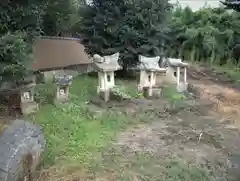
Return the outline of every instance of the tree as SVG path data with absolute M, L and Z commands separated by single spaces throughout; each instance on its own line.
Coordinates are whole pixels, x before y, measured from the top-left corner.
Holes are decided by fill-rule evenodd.
M 23 81 L 26 76 L 30 75 L 32 65 L 31 50 L 31 44 L 34 38 L 41 33 L 42 14 L 43 12 L 45 1 L 43 0 L 27 0 L 15 1 L 17 0 L 7 1 L 7 0 L 0 3 L 0 23 L 1 21 L 0 31 L 0 86 L 4 83 L 10 83 L 15 86 L 19 85 L 19 83 Z
M 226 6 L 226 8 L 235 10 L 236 11 L 240 12 L 240 0 L 224 0 L 226 1 L 221 1 L 222 4 Z
M 0 36 L 3 35 L 8 32 L 21 31 L 26 31 L 29 36 L 29 37 L 33 38 L 33 36 L 38 35 L 41 31 L 42 18 L 42 14 L 44 13 L 45 4 L 45 0 L 24 0 L 18 1 L 14 0 L 10 1 L 6 0 L 7 1 L 0 2 L 0 18 L 1 22 L 0 31 Z
M 70 0 L 48 0 L 47 5 L 46 12 L 44 16 L 44 34 L 50 36 L 57 36 L 61 34 L 62 33 L 70 33 L 71 31 L 72 26 L 74 26 L 79 20 L 78 16 L 77 15 L 77 6 L 76 1 Z
M 160 54 L 162 43 L 167 38 L 166 34 L 168 30 L 167 22 L 169 13 L 171 9 L 171 7 L 168 0 L 104 0 L 106 1 L 98 0 L 93 0 L 92 5 L 79 9 L 80 16 L 82 20 L 75 28 L 76 34 L 80 35 L 87 50 L 91 54 L 97 53 L 101 55 L 112 54 L 110 53 L 120 52 L 122 64 L 126 67 L 137 63 L 139 54 L 147 56 L 155 56 Z
M 230 13 L 223 8 L 203 8 L 195 12 L 191 11 L 190 7 L 182 8 L 177 7 L 173 12 L 171 24 L 171 31 L 169 35 L 171 37 L 171 41 L 168 42 L 169 47 L 167 52 L 168 56 L 180 57 L 185 60 L 189 60 L 209 62 L 213 63 L 222 64 L 230 62 L 232 58 L 232 49 L 236 43 L 240 43 L 240 38 L 239 34 L 240 30 L 240 18 L 239 13 L 235 12 Z
M 31 68 L 31 60 L 29 55 L 31 54 L 31 46 L 26 40 L 27 38 L 26 33 L 18 32 L 14 32 L 16 33 L 8 33 L 1 37 L 0 42 L 0 50 L 1 54 L 0 59 L 0 83 L 4 83 L 8 82 L 9 83 L 13 86 L 18 86 L 22 81 L 23 83 L 24 79 L 32 73 Z

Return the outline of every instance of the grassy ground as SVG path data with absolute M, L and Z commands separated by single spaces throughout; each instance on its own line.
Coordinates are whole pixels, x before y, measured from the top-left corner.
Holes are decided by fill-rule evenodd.
M 231 65 L 226 65 L 224 66 L 213 66 L 213 67 L 217 72 L 221 73 L 225 73 L 231 80 L 240 81 L 240 69 L 235 66 Z
M 48 165 L 50 164 L 59 163 L 59 161 L 63 161 L 64 165 L 67 162 L 71 161 L 71 164 L 76 161 L 80 166 L 88 166 L 89 161 L 94 158 L 94 153 L 96 153 L 102 148 L 106 147 L 117 132 L 126 126 L 128 122 L 127 118 L 123 115 L 106 110 L 102 115 L 97 118 L 93 117 L 85 108 L 87 102 L 96 92 L 95 88 L 96 83 L 94 78 L 85 77 L 74 80 L 70 90 L 71 94 L 71 101 L 65 104 L 54 105 L 50 104 L 45 104 L 41 106 L 40 110 L 33 118 L 34 122 L 41 124 L 44 128 L 45 134 L 48 141 L 48 150 L 45 159 L 44 164 Z M 42 96 L 39 100 L 46 100 L 53 96 L 52 93 L 55 90 L 50 89 L 51 85 L 40 87 L 40 92 L 43 91 Z
M 212 65 L 196 62 L 190 62 L 194 65 L 196 65 L 200 66 L 198 65 L 205 67 L 212 67 L 210 68 L 216 72 L 216 73 L 221 74 L 225 74 L 226 78 L 230 78 L 228 79 L 231 80 L 238 82 L 240 81 L 240 71 L 239 67 L 238 67 L 235 65 L 228 64 L 220 66 L 215 64 L 215 65 L 210 64 Z
M 70 89 L 70 101 L 65 104 L 60 104 L 54 105 L 50 103 L 53 97 L 54 87 L 51 83 L 38 86 L 36 98 L 42 105 L 37 113 L 31 116 L 32 120 L 43 127 L 47 142 L 47 147 L 42 164 L 42 174 L 38 180 L 74 180 L 78 175 L 81 179 L 92 180 L 114 180 L 125 181 L 136 180 L 189 181 L 195 180 L 202 181 L 207 181 L 211 180 L 210 176 L 203 170 L 180 161 L 173 158 L 162 161 L 153 155 L 135 152 L 129 153 L 122 148 L 115 146 L 116 136 L 129 127 L 145 123 L 151 123 L 152 119 L 148 116 L 150 115 L 143 112 L 133 116 L 129 116 L 125 111 L 121 111 L 109 109 L 102 109 L 94 113 L 86 109 L 86 105 L 89 100 L 96 95 L 96 78 L 84 76 L 75 78 Z M 143 96 L 136 92 L 136 82 L 122 81 L 118 79 L 117 84 L 124 87 L 125 91 L 136 99 Z M 167 91 L 166 97 L 171 100 L 177 100 L 183 98 L 170 88 Z

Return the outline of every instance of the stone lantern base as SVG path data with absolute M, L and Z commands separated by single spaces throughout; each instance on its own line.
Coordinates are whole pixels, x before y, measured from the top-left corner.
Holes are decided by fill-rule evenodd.
M 67 102 L 69 99 L 69 87 L 68 85 L 64 86 L 59 86 L 58 84 L 57 88 L 55 100 L 55 102 Z
M 106 102 L 108 102 L 110 99 L 111 90 L 109 89 L 103 91 L 99 91 L 99 95 L 101 99 L 102 99 Z
M 20 91 L 21 101 L 20 105 L 22 113 L 25 115 L 32 114 L 30 113 L 35 113 L 39 108 L 38 104 L 35 102 L 34 97 L 34 88 L 35 84 L 34 83 L 32 84 L 26 85 L 23 87 L 22 87 Z
M 39 108 L 38 104 L 34 101 L 32 102 L 25 103 L 21 103 L 20 107 L 21 105 L 21 110 L 23 114 L 24 115 L 28 115 L 32 113 L 35 113 Z
M 97 92 L 102 99 L 106 102 L 110 100 L 111 95 L 111 89 L 115 87 L 114 72 L 122 68 L 118 63 L 119 53 L 117 53 L 110 55 L 101 57 L 100 55 L 95 54 L 93 58 L 95 67 L 98 72 L 98 81 Z
M 155 86 L 151 87 L 143 87 L 143 96 L 147 98 L 161 98 L 162 96 L 162 92 L 163 86 Z
M 64 75 L 62 76 L 57 76 L 55 77 L 55 81 L 57 85 L 56 96 L 54 101 L 55 103 L 60 102 L 65 102 L 69 100 L 69 86 L 71 85 L 73 78 L 71 75 Z
M 160 75 L 165 76 L 166 72 L 166 69 L 164 68 L 160 68 L 159 65 L 159 61 L 160 57 L 159 56 L 155 57 L 144 57 L 146 56 L 139 55 L 140 69 L 140 81 L 138 86 L 138 90 L 143 92 L 144 97 L 148 97 L 161 98 L 162 86 L 157 85 L 157 75 Z
M 176 85 L 176 87 L 179 92 L 183 92 L 187 90 L 188 83 L 187 80 L 187 75 L 188 63 L 184 62 L 183 63 L 181 59 L 171 58 L 164 59 L 163 66 L 167 67 L 167 79 L 169 83 L 175 83 Z

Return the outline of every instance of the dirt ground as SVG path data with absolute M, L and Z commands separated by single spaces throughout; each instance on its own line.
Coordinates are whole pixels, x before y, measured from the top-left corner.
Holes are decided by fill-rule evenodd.
M 160 174 L 165 169 L 170 170 L 165 165 L 167 160 L 177 160 L 183 163 L 205 170 L 211 178 L 211 180 L 224 181 L 238 181 L 240 178 L 240 140 L 239 121 L 240 113 L 239 109 L 240 103 L 240 86 L 236 85 L 233 81 L 229 80 L 222 75 L 213 74 L 208 68 L 201 68 L 191 67 L 189 71 L 189 83 L 193 84 L 197 89 L 200 96 L 196 101 L 197 105 L 179 109 L 168 109 L 162 101 L 151 101 L 143 102 L 133 105 L 128 106 L 128 111 L 132 114 L 144 113 L 149 114 L 150 123 L 138 125 L 130 128 L 119 135 L 115 144 L 115 148 L 121 156 L 116 159 L 116 154 L 107 154 L 105 163 L 109 160 L 118 160 L 119 165 L 118 169 L 124 169 L 130 176 L 130 180 L 164 180 L 169 179 L 169 173 L 166 177 Z M 143 170 L 134 168 L 132 165 L 138 165 L 136 159 L 136 153 L 147 154 L 151 155 L 151 159 L 143 161 Z M 200 179 L 193 176 L 192 179 Z M 176 175 L 173 180 L 178 179 Z M 207 179 L 202 179 L 202 175 L 200 180 L 209 180 Z
M 215 112 L 215 116 L 220 116 L 220 118 L 229 119 L 234 122 L 234 126 L 240 127 L 239 116 L 240 118 L 240 87 L 239 83 L 235 82 L 228 77 L 224 74 L 216 73 L 213 69 L 209 68 L 199 67 L 195 67 L 191 66 L 189 70 L 189 82 L 195 86 L 196 87 L 197 87 L 201 95 L 201 99 L 203 99 L 211 101 L 215 103 L 214 111 L 213 109 L 212 111 L 213 115 Z
M 239 86 L 232 81 L 227 79 L 224 75 L 213 74 L 211 70 L 204 68 L 190 67 L 189 72 L 189 83 L 194 85 L 199 96 L 196 100 L 191 100 L 186 102 L 180 106 L 171 107 L 168 103 L 162 100 L 139 100 L 131 102 L 119 103 L 102 104 L 95 106 L 96 112 L 101 113 L 101 109 L 110 109 L 125 113 L 135 119 L 143 119 L 141 124 L 131 126 L 126 130 L 119 134 L 113 144 L 108 149 L 99 151 L 99 157 L 96 156 L 95 165 L 89 170 L 85 177 L 81 172 L 79 177 L 78 172 L 69 174 L 69 179 L 65 176 L 61 179 L 54 180 L 75 181 L 85 180 L 94 181 L 177 181 L 191 181 L 195 180 L 204 181 L 240 181 L 240 129 L 239 111 L 240 101 Z

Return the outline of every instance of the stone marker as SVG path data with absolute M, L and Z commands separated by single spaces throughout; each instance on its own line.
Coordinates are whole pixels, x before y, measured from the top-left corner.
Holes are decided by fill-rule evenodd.
M 36 84 L 35 83 L 31 83 L 21 87 L 20 89 L 21 103 L 21 109 L 23 114 L 26 115 L 36 112 L 38 109 L 38 105 L 34 100 L 34 88 Z
M 188 63 L 182 62 L 182 60 L 181 59 L 171 58 L 164 58 L 162 62 L 162 67 L 166 67 L 167 69 L 166 76 L 169 82 L 177 83 L 177 90 L 180 92 L 182 92 L 186 90 L 187 88 L 187 73 Z M 181 69 L 183 69 L 183 81 L 181 81 Z
M 56 99 L 55 97 L 56 101 L 58 101 L 63 102 L 68 101 L 69 97 L 69 86 L 72 84 L 73 76 L 69 75 L 57 75 L 59 76 L 55 76 L 55 81 L 57 86 L 56 95 Z
M 122 68 L 119 64 L 118 61 L 119 57 L 119 53 L 114 53 L 116 54 L 101 57 L 100 55 L 96 54 L 93 57 L 95 67 L 98 71 L 98 81 L 97 92 L 101 97 L 103 94 L 104 101 L 109 101 L 110 97 L 110 93 L 111 89 L 115 86 L 114 73 L 116 71 Z
M 160 68 L 159 65 L 160 56 L 154 57 L 147 57 L 140 55 L 139 54 L 140 70 L 140 81 L 138 86 L 138 90 L 140 91 L 144 91 L 145 92 L 144 95 L 151 97 L 153 96 L 153 91 L 161 91 L 160 87 L 157 87 L 156 82 L 156 75 L 159 73 L 165 73 L 166 71 L 166 69 L 164 68 Z
M 27 122 L 23 120 L 15 120 L 12 125 L 9 126 L 3 133 L 0 138 L 0 181 L 21 181 L 25 180 L 27 181 L 31 181 L 32 174 L 33 174 L 37 166 L 40 162 L 40 159 L 45 148 L 45 144 L 46 144 L 43 133 L 40 127 L 31 123 Z

